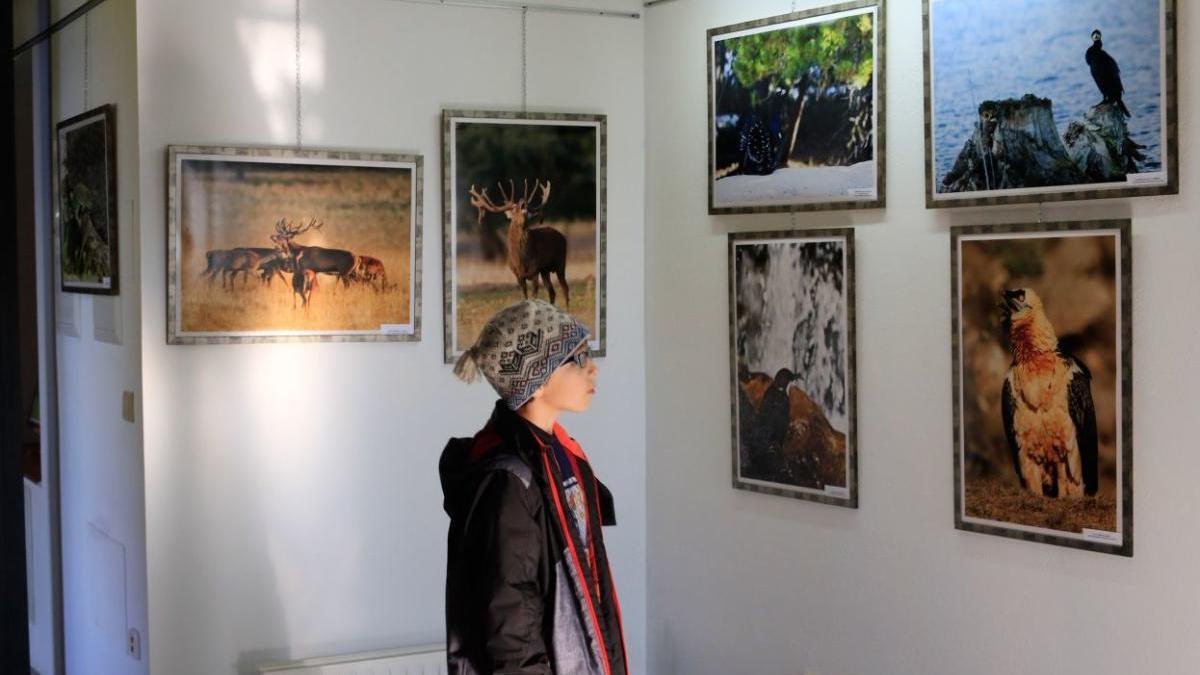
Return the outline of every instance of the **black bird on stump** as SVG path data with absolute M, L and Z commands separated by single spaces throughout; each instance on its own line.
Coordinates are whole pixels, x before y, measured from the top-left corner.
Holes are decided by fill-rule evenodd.
M 1120 76 L 1120 69 L 1115 59 L 1103 49 L 1102 36 L 1101 31 L 1097 29 L 1091 33 L 1092 45 L 1086 50 L 1085 59 L 1090 68 L 1091 74 L 1103 97 L 1102 103 L 1115 103 L 1126 117 L 1130 117 L 1131 113 L 1122 101 L 1122 97 L 1124 89 Z

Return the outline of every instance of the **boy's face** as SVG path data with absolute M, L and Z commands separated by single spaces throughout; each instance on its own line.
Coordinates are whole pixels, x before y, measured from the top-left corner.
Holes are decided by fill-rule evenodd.
M 547 381 L 533 396 L 543 404 L 560 411 L 583 412 L 589 408 L 595 391 L 595 381 L 598 370 L 597 365 L 587 357 L 588 346 L 586 342 L 555 370 Z

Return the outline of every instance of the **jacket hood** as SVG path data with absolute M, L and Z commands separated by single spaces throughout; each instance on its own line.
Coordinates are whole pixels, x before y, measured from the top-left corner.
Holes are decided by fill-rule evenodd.
M 502 400 L 498 400 L 486 425 L 471 438 L 451 438 L 443 450 L 439 463 L 439 474 L 444 497 L 443 508 L 452 518 L 458 509 L 463 507 L 472 494 L 479 474 L 493 465 L 495 460 L 502 456 L 517 455 L 532 466 L 522 448 L 534 447 L 536 443 L 532 438 L 532 433 L 525 424 Z

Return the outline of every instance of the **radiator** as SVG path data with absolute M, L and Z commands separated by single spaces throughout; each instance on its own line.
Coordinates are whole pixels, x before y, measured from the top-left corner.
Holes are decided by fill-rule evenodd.
M 417 647 L 393 649 L 311 658 L 294 661 L 265 664 L 258 666 L 258 674 L 269 673 L 273 675 L 447 675 L 446 653 L 444 645 L 436 644 Z

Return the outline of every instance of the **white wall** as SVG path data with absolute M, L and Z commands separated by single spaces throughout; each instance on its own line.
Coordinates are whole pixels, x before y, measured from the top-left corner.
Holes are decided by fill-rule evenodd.
M 126 655 L 126 634 L 131 627 L 144 636 L 146 629 L 145 534 L 140 413 L 132 424 L 122 419 L 122 391 L 140 392 L 140 322 L 138 202 L 138 119 L 134 0 L 108 0 L 88 13 L 87 101 L 84 97 L 85 21 L 79 20 L 51 39 L 53 120 L 60 121 L 107 102 L 116 105 L 117 214 L 120 273 L 118 297 L 57 293 L 58 327 L 57 351 L 64 641 L 67 673 L 117 675 L 147 672 L 147 662 Z M 75 7 L 68 4 L 53 10 L 55 19 Z M 54 672 L 47 661 L 42 663 L 43 673 Z M 39 569 L 39 579 L 50 571 Z
M 1200 585 L 1194 580 L 1195 560 L 1200 559 L 1194 477 L 1200 470 L 1192 426 L 1197 410 L 1200 265 L 1197 122 L 1199 107 L 1195 13 L 1179 12 L 1180 196 L 1046 206 L 1047 220 L 1133 217 L 1136 557 L 1128 559 L 957 531 L 953 528 L 950 331 L 949 226 L 1036 219 L 1036 207 L 932 211 L 924 209 L 921 3 L 917 0 L 888 2 L 887 87 L 887 210 L 798 216 L 800 227 L 857 225 L 859 455 L 861 507 L 855 511 L 733 490 L 730 479 L 726 232 L 790 227 L 788 215 L 706 216 L 705 37 L 707 28 L 788 12 L 790 2 L 691 0 L 647 9 L 647 378 L 650 619 L 647 633 L 653 674 L 883 674 L 1195 672 L 1200 656 Z
M 304 133 L 306 146 L 412 152 L 425 156 L 422 340 L 419 344 L 295 344 L 168 347 L 165 343 L 165 147 L 170 143 L 288 145 L 295 141 L 293 2 L 163 0 L 138 4 L 143 305 L 147 541 L 152 672 L 180 675 L 245 672 L 257 661 L 442 640 L 444 634 L 443 599 L 446 524 L 435 464 L 448 436 L 473 434 L 491 411 L 490 389 L 460 384 L 442 363 L 440 110 L 444 107 L 514 108 L 520 105 L 520 18 L 517 12 L 415 5 L 381 0 L 303 2 Z M 601 392 L 590 414 L 564 420 L 616 494 L 621 525 L 606 533 L 622 598 L 634 662 L 645 662 L 645 467 L 643 259 L 644 175 L 642 24 L 634 21 L 533 13 L 529 15 L 529 107 L 534 110 L 607 113 L 609 134 L 608 357 L 601 363 Z

